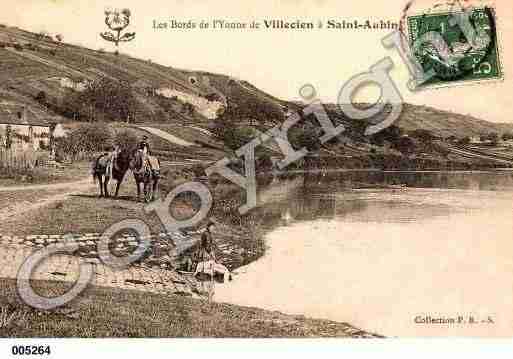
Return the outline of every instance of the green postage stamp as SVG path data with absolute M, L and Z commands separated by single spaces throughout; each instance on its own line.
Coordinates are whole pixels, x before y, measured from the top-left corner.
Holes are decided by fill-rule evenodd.
M 419 64 L 423 74 L 423 80 L 417 82 L 416 88 L 438 87 L 458 83 L 478 82 L 499 79 L 503 76 L 500 59 L 500 49 L 497 36 L 495 10 L 489 7 L 482 7 L 463 11 L 450 11 L 409 16 L 407 20 L 410 46 L 412 54 Z

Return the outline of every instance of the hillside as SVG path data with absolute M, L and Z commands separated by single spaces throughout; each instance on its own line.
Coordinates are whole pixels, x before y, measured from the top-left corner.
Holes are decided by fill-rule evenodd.
M 480 134 L 494 132 L 501 133 L 513 131 L 513 124 L 499 123 L 493 123 L 478 119 L 469 115 L 464 115 L 440 110 L 426 106 L 418 106 L 406 104 L 397 125 L 408 132 L 418 129 L 423 129 L 428 130 L 439 137 L 444 137 L 455 136 L 459 138 L 470 136 L 479 136 Z
M 223 107 L 229 106 L 237 109 L 235 119 L 242 122 L 259 123 L 260 127 L 270 127 L 282 121 L 287 110 L 300 108 L 299 104 L 284 101 L 262 91 L 245 81 L 225 75 L 177 69 L 157 64 L 151 61 L 106 52 L 101 49 L 94 50 L 64 43 L 60 43 L 14 27 L 0 26 L 0 106 L 26 106 L 31 114 L 38 118 L 64 122 L 72 120 L 62 110 L 66 105 L 66 95 L 71 91 L 80 91 L 88 82 L 103 78 L 125 82 L 132 89 L 136 102 L 136 110 L 133 116 L 118 121 L 137 123 L 151 123 L 196 125 L 203 128 L 211 127 L 213 121 Z M 441 137 L 455 136 L 459 138 L 491 132 L 501 133 L 513 130 L 513 125 L 491 123 L 465 115 L 456 114 L 424 106 L 406 105 L 398 124 L 406 133 L 420 128 L 428 130 Z M 44 104 L 40 99 L 42 92 L 45 99 Z
M 139 123 L 152 122 L 205 123 L 214 116 L 219 106 L 227 101 L 243 108 L 253 104 L 258 107 L 267 106 L 281 113 L 281 102 L 251 86 L 227 76 L 179 70 L 153 63 L 149 60 L 136 59 L 122 54 L 117 55 L 100 50 L 93 50 L 68 44 L 55 42 L 48 38 L 42 39 L 36 34 L 12 27 L 0 27 L 0 104 L 29 106 L 31 112 L 37 117 L 53 118 L 60 121 L 67 121 L 56 109 L 63 106 L 63 99 L 69 90 L 79 91 L 86 83 L 102 78 L 122 81 L 131 86 L 137 101 L 137 110 L 131 121 Z M 43 91 L 45 95 L 47 106 L 43 106 L 35 99 Z

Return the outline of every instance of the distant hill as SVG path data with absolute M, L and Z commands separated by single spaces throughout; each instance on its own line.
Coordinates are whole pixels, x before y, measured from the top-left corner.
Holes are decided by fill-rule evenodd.
M 440 137 L 448 137 L 453 135 L 459 138 L 470 136 L 479 136 L 480 134 L 494 132 L 501 133 L 513 131 L 513 124 L 499 123 L 494 123 L 482 120 L 469 115 L 464 115 L 436 109 L 431 107 L 406 104 L 400 117 L 397 125 L 407 131 L 412 131 L 416 129 L 425 129 Z
M 116 55 L 99 49 L 94 50 L 55 41 L 21 29 L 1 25 L 0 30 L 0 106 L 27 106 L 35 117 L 65 121 L 71 120 L 55 110 L 62 106 L 65 95 L 72 88 L 76 90 L 86 82 L 104 77 L 128 83 L 133 89 L 137 102 L 137 111 L 131 121 L 139 123 L 187 123 L 205 127 L 212 123 L 221 104 L 238 108 L 237 119 L 251 123 L 257 122 L 267 127 L 282 121 L 287 110 L 300 108 L 299 104 L 282 100 L 260 90 L 248 82 L 225 75 L 178 69 L 157 64 L 149 60 L 133 58 L 123 54 Z M 492 123 L 469 116 L 443 111 L 428 107 L 407 104 L 398 123 L 405 131 L 412 131 L 419 128 L 428 130 L 439 136 L 447 137 L 453 135 L 459 137 L 478 135 L 482 133 L 513 131 L 513 125 Z M 43 92 L 49 105 L 42 105 L 38 98 Z

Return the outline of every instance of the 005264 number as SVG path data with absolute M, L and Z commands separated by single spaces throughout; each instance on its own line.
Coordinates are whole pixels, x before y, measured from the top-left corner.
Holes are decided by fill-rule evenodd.
M 50 355 L 51 351 L 50 346 L 31 346 L 27 345 L 25 346 L 12 346 L 11 351 L 12 351 L 12 355 L 16 356 L 37 355 L 41 356 L 44 355 Z

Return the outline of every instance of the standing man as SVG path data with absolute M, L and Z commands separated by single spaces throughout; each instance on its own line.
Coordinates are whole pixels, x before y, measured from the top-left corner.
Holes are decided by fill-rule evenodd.
M 149 154 L 150 152 L 150 147 L 148 139 L 149 138 L 145 135 L 144 135 L 138 146 L 138 149 L 142 151 L 145 156 Z
M 117 170 L 117 158 L 120 152 L 120 146 L 116 144 L 111 148 L 113 150 L 112 151 L 109 157 L 109 164 L 107 168 L 106 176 L 110 178 L 112 178 L 113 171 L 116 167 Z
M 206 227 L 206 229 L 203 233 L 202 232 L 198 258 L 200 262 L 213 261 L 215 262 L 216 260 L 214 249 L 214 241 L 212 236 L 211 229 L 215 224 L 210 220 Z
M 204 232 L 202 233 L 197 258 L 199 262 L 198 262 L 194 276 L 201 284 L 203 291 L 208 294 L 208 300 L 211 301 L 214 295 L 214 277 L 217 275 L 223 275 L 223 283 L 231 279 L 231 275 L 227 267 L 217 262 L 215 251 L 215 243 L 212 235 L 211 228 L 215 226 L 215 222 L 209 221 Z

